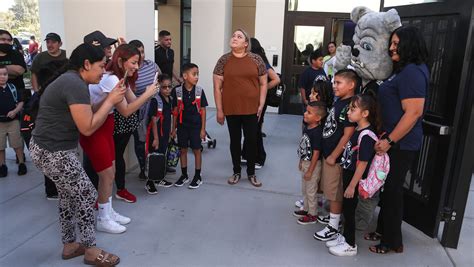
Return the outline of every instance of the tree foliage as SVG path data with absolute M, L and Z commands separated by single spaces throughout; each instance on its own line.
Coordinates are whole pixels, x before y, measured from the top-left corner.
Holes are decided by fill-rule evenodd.
M 17 35 L 23 33 L 28 34 L 32 34 L 36 36 L 40 36 L 40 28 L 39 15 L 38 0 L 14 0 L 14 5 L 6 12 L 0 12 L 0 28 L 10 31 L 13 35 Z

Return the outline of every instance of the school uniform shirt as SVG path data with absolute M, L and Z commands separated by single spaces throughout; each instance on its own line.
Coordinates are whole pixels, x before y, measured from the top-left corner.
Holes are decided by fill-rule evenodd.
M 0 86 L 0 122 L 9 122 L 14 120 L 16 118 L 11 118 L 7 116 L 8 113 L 16 108 L 17 103 L 22 101 L 21 97 L 22 97 L 17 90 L 17 95 L 18 101 L 15 101 L 14 95 L 12 93 L 7 83 L 5 86 Z M 15 86 L 12 84 L 10 84 L 10 86 Z
M 184 106 L 182 117 L 182 125 L 179 121 L 179 113 L 178 116 L 178 127 L 201 128 L 202 123 L 200 114 L 196 105 L 192 103 L 195 99 L 195 86 L 193 86 L 192 90 L 188 91 L 183 84 L 182 88 L 183 94 L 182 99 Z M 207 107 L 208 104 L 204 90 L 202 90 L 201 99 L 201 107 Z M 173 89 L 172 94 L 172 98 L 173 108 L 177 106 L 178 102 L 176 94 L 176 89 Z
M 300 76 L 298 88 L 304 88 L 306 94 L 306 98 L 309 102 L 309 96 L 310 96 L 314 81 L 317 77 L 321 75 L 325 77 L 327 77 L 325 72 L 322 68 L 317 70 L 313 68 L 310 65 Z
M 168 136 L 169 138 L 170 129 L 171 131 L 172 109 L 172 104 L 171 95 L 169 98 L 169 102 L 166 101 L 164 95 L 163 97 L 161 93 L 157 96 L 160 97 L 163 103 L 163 108 L 162 113 L 163 117 L 163 121 L 161 121 L 157 122 L 158 131 L 158 135 L 160 138 L 162 137 L 161 132 L 161 126 L 163 130 L 163 136 Z M 158 103 L 156 98 L 152 98 L 150 104 L 149 112 L 148 117 L 150 118 L 150 122 L 152 117 L 157 115 Z
M 428 67 L 424 64 L 417 65 L 412 63 L 404 67 L 398 74 L 394 74 L 379 86 L 378 99 L 381 109 L 383 130 L 388 134 L 392 132 L 400 120 L 404 113 L 402 106 L 401 101 L 405 99 L 416 98 L 421 98 L 426 99 L 430 77 Z M 421 148 L 423 134 L 421 118 L 420 118 L 409 132 L 401 139 L 397 142 L 402 150 L 417 151 Z
M 324 125 L 323 132 L 322 147 L 323 157 L 326 158 L 331 154 L 336 147 L 340 140 L 344 134 L 344 128 L 349 127 L 354 127 L 357 125 L 349 121 L 347 113 L 351 99 L 352 98 L 348 98 L 343 100 L 338 99 L 333 105 L 329 112 Z M 340 157 L 335 161 L 340 163 Z
M 322 125 L 317 125 L 319 126 L 309 129 L 306 125 L 303 131 L 303 134 L 300 140 L 300 143 L 298 148 L 297 153 L 300 159 L 304 161 L 311 161 L 313 156 L 313 151 L 316 150 L 321 151 L 322 133 Z
M 357 161 L 361 161 L 368 162 L 366 169 L 362 178 L 366 177 L 371 162 L 375 154 L 374 146 L 376 142 L 368 135 L 363 136 L 359 145 L 359 149 L 354 149 L 358 144 L 358 139 L 362 131 L 367 130 L 374 132 L 374 130 L 371 126 L 355 131 L 346 145 L 343 153 L 341 159 L 341 165 L 345 170 L 349 170 L 355 172 L 356 168 Z

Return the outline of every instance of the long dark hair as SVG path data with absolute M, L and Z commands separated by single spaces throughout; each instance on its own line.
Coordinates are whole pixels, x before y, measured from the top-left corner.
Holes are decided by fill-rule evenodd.
M 393 31 L 389 39 L 389 48 L 390 46 L 393 35 L 397 35 L 399 39 L 399 43 L 398 45 L 397 52 L 400 58 L 400 61 L 394 63 L 394 71 L 398 73 L 407 65 L 413 63 L 419 65 L 427 62 L 428 58 L 428 52 L 427 48 L 426 43 L 419 29 L 410 25 L 402 26 Z
M 318 94 L 318 98 L 319 97 L 318 101 L 323 102 L 327 108 L 331 108 L 334 100 L 332 85 L 330 81 L 324 80 L 316 80 L 313 84 L 312 91 L 313 91 Z
M 354 96 L 353 96 L 350 103 L 351 107 L 357 107 L 361 109 L 361 111 L 363 111 L 367 110 L 369 113 L 368 120 L 371 125 L 375 130 L 375 133 L 378 134 L 381 132 L 381 119 L 379 110 L 379 106 L 374 96 L 370 94 L 359 94 Z
M 265 52 L 263 48 L 257 39 L 252 37 L 251 39 L 250 37 L 251 51 L 251 52 L 260 56 L 264 62 L 266 64 L 270 65 Z

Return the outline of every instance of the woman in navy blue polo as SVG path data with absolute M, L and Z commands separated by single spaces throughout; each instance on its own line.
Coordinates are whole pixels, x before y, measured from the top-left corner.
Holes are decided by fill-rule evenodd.
M 401 226 L 403 215 L 403 182 L 421 147 L 423 134 L 421 120 L 424 110 L 425 101 L 427 94 L 430 75 L 426 63 L 428 54 L 425 42 L 419 30 L 412 26 L 402 26 L 394 31 L 391 36 L 389 46 L 389 52 L 394 65 L 394 73 L 379 87 L 378 99 L 381 109 L 383 128 L 387 135 L 374 145 L 377 153 L 388 153 L 390 157 L 390 170 L 381 197 L 381 209 L 379 214 L 376 232 L 370 233 L 364 237 L 368 240 L 380 240 L 380 244 L 369 247 L 372 252 L 383 254 L 393 251 L 399 253 L 403 252 Z

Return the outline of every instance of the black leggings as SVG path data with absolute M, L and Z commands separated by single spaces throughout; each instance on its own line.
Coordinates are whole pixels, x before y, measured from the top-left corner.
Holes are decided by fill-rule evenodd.
M 357 207 L 358 201 L 358 183 L 355 189 L 353 198 L 343 198 L 343 205 L 344 227 L 344 231 L 343 235 L 347 243 L 352 246 L 355 246 L 355 212 Z M 354 175 L 354 172 L 349 170 L 343 170 L 343 193 L 347 189 Z
M 410 151 L 393 148 L 388 151 L 390 159 L 390 171 L 388 175 L 383 188 L 384 188 L 380 195 L 380 205 L 381 207 L 377 224 L 377 232 L 382 235 L 381 244 L 385 245 L 392 249 L 398 249 L 403 245 L 402 238 L 401 227 L 403 216 L 403 185 L 408 171 L 414 162 L 417 151 Z
M 267 105 L 265 105 L 262 111 L 260 119 L 258 122 L 257 140 L 256 159 L 256 163 L 257 163 L 263 166 L 265 164 L 266 158 L 266 153 L 263 142 L 262 129 L 264 120 L 264 116 L 266 111 Z M 247 152 L 245 146 L 246 139 L 244 139 L 244 142 L 242 150 L 242 158 L 247 159 Z
M 143 172 L 145 168 L 145 142 L 141 142 L 139 139 L 138 129 L 133 132 L 134 140 L 134 148 L 136 157 L 140 167 L 140 170 Z
M 257 140 L 258 124 L 256 113 L 251 115 L 232 115 L 226 116 L 227 124 L 229 132 L 230 140 L 230 147 L 234 173 L 241 173 L 240 159 L 241 157 L 241 146 L 242 128 L 244 133 L 245 143 L 245 147 L 247 155 L 247 175 L 255 175 L 255 168 Z
M 117 188 L 117 190 L 121 190 L 125 188 L 125 175 L 126 167 L 125 163 L 124 156 L 123 156 L 128 143 L 132 134 L 131 131 L 130 133 L 116 134 L 114 134 L 115 152 L 115 165 L 116 169 L 115 176 L 115 181 Z

